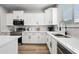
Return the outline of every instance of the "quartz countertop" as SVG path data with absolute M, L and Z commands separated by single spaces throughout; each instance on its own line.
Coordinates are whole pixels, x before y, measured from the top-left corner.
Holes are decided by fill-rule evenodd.
M 17 40 L 20 36 L 0 36 L 0 46 L 1 46 L 8 43 L 13 40 Z
M 42 32 L 40 33 L 46 32 L 48 35 L 52 36 L 55 40 L 61 44 L 66 48 L 72 53 L 77 53 L 75 54 L 79 53 L 79 39 L 74 37 L 70 36 L 70 38 L 59 38 L 53 35 L 54 34 L 64 34 L 59 32 L 54 31 L 50 32 L 51 31 L 25 31 L 28 32 Z
M 59 38 L 53 35 L 54 34 L 58 33 L 60 32 L 55 32 L 43 31 L 25 31 L 28 32 L 45 32 L 49 35 L 53 37 L 55 40 L 61 44 L 66 48 L 73 53 L 79 54 L 77 53 L 79 53 L 79 39 L 71 36 L 70 38 Z M 0 36 L 0 46 L 1 46 L 8 43 L 9 42 L 13 40 L 17 40 L 20 36 Z
M 79 39 L 71 36 L 70 38 L 59 38 L 53 35 L 54 34 L 59 32 L 53 32 L 55 33 L 51 32 L 52 33 L 48 32 L 46 33 L 48 34 L 54 38 L 55 40 L 61 44 L 72 53 L 79 53 Z
M 27 33 L 32 32 L 42 32 L 43 33 L 44 32 L 55 33 L 58 31 L 24 31 L 21 33 L 25 32 L 29 32 Z

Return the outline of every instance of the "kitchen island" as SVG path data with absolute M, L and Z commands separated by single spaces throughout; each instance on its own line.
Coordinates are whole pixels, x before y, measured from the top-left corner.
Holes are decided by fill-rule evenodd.
M 18 38 L 21 36 L 0 36 L 0 54 L 17 54 L 18 52 Z

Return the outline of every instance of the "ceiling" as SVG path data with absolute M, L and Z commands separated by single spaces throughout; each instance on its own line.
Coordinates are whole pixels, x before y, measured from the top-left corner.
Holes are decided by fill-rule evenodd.
M 56 4 L 0 4 L 0 6 L 4 7 L 5 8 L 10 12 L 12 12 L 14 10 L 23 10 L 27 12 L 43 12 L 43 10 L 49 7 L 56 7 Z

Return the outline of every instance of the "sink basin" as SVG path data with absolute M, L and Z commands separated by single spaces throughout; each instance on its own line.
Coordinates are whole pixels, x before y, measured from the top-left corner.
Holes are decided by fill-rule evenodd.
M 52 34 L 59 38 L 70 38 L 70 37 L 65 35 L 59 34 Z

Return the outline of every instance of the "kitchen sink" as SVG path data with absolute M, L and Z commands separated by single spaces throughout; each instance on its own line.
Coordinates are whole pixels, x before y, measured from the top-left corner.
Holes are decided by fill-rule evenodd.
M 70 37 L 65 35 L 59 34 L 52 34 L 55 36 L 59 38 L 70 38 Z

